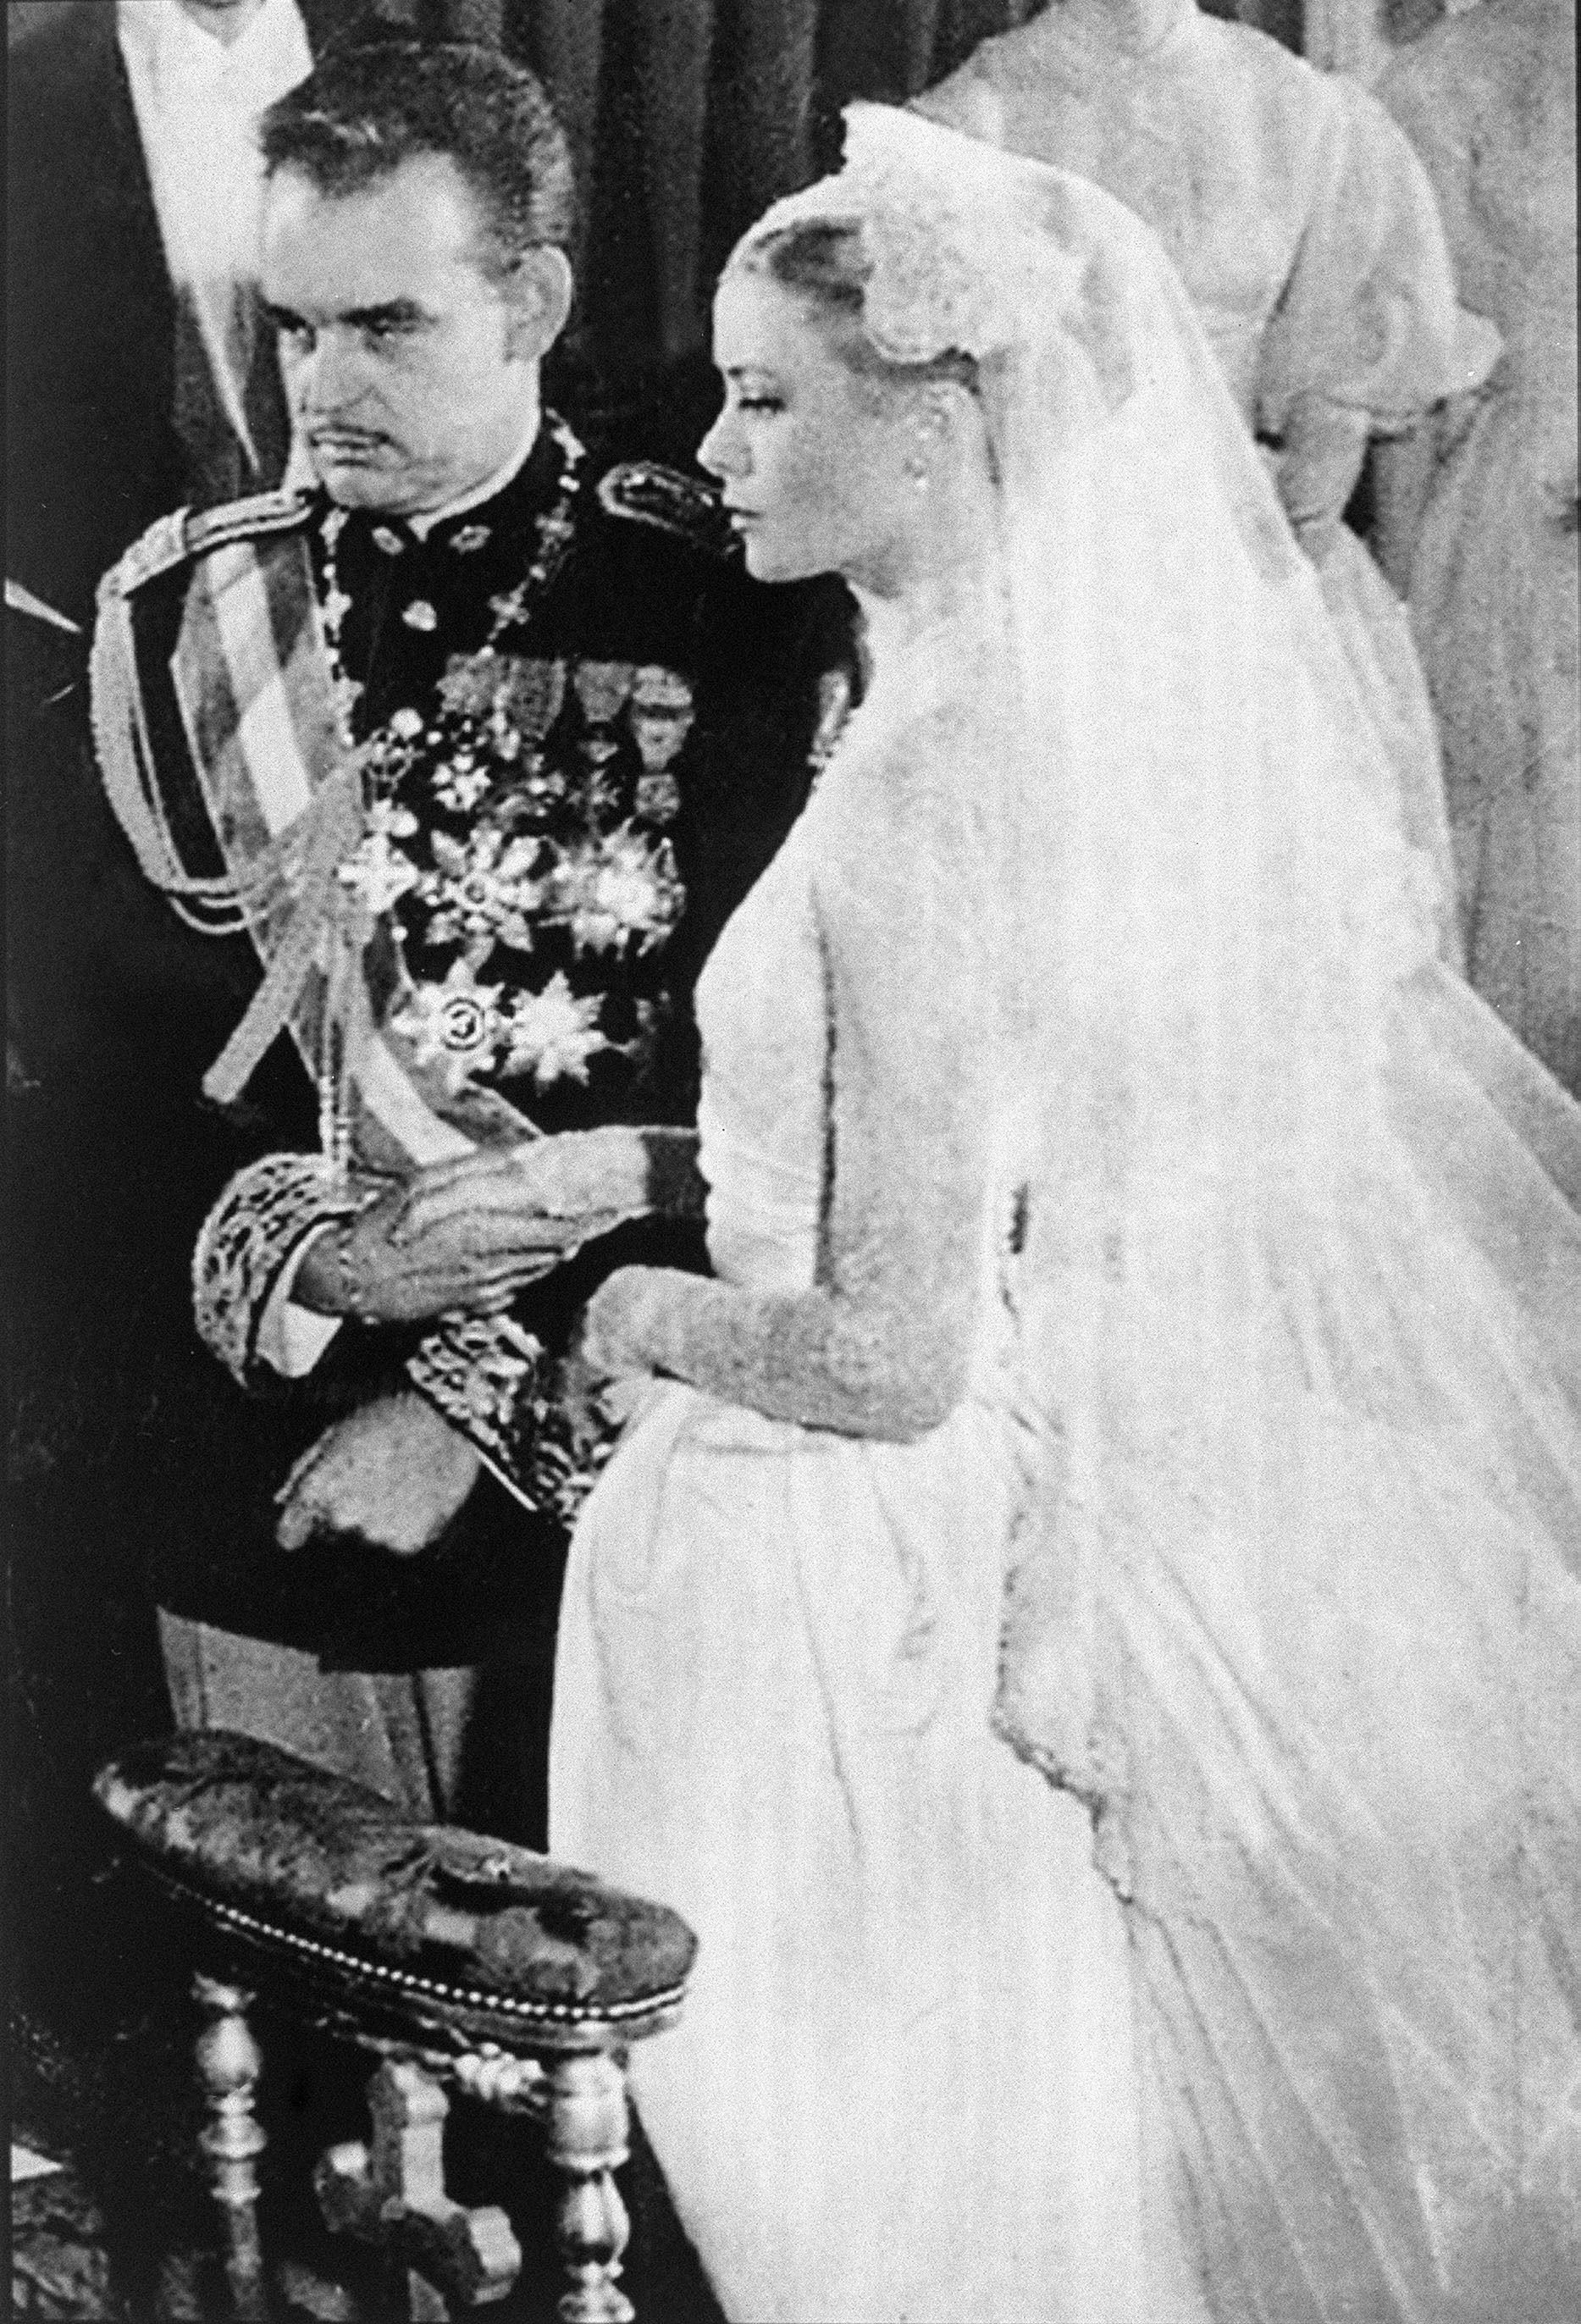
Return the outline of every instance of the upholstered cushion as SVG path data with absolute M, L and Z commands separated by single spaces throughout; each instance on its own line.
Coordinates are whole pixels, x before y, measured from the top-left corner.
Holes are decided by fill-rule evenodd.
M 100 1771 L 95 1793 L 152 1873 L 198 1907 L 212 1928 L 266 1969 L 276 1967 L 334 2014 L 395 2020 L 427 2039 L 438 2033 L 538 2047 L 577 2046 L 611 2033 L 623 2042 L 658 2029 L 677 2009 L 696 1949 L 694 1935 L 676 1914 L 527 1850 L 454 1827 L 415 1823 L 379 1794 L 250 1738 L 216 1730 L 165 1738 L 131 1748 Z

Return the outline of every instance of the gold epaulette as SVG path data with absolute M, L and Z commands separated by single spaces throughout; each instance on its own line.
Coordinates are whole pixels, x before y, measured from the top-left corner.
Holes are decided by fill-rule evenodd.
M 725 556 L 733 542 L 729 522 L 712 489 L 701 480 L 660 463 L 639 460 L 621 463 L 605 474 L 598 487 L 600 502 L 611 516 L 654 526 L 711 555 Z
M 188 554 L 197 556 L 242 539 L 293 529 L 306 521 L 312 504 L 306 494 L 289 489 L 275 489 L 228 503 L 188 518 L 186 529 Z
M 311 506 L 307 497 L 293 491 L 278 489 L 251 495 L 198 512 L 184 507 L 157 520 L 124 554 L 101 584 L 101 589 L 125 597 L 184 562 L 235 541 L 292 529 L 305 521 Z

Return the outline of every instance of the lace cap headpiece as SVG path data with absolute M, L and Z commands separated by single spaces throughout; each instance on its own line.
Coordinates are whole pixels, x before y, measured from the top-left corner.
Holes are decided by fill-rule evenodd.
M 845 160 L 841 171 L 774 205 L 738 247 L 733 264 L 788 227 L 803 224 L 850 225 L 859 229 L 870 269 L 863 301 L 863 331 L 878 354 L 898 364 L 916 364 L 954 351 L 981 361 L 1025 346 L 1062 325 L 1090 344 L 1094 294 L 1100 290 L 1101 238 L 1081 208 L 1096 190 L 922 118 L 887 106 L 859 102 L 847 109 Z M 1106 213 L 1118 207 L 1096 195 Z

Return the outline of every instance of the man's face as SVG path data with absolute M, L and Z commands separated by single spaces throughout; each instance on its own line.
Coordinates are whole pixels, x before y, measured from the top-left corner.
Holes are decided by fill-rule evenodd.
M 337 503 L 400 515 L 436 510 L 485 481 L 516 450 L 535 408 L 538 362 L 564 318 L 547 294 L 556 253 L 533 253 L 507 292 L 483 271 L 481 222 L 475 199 L 449 156 L 412 157 L 365 189 L 340 198 L 325 195 L 299 172 L 283 166 L 268 181 L 263 220 L 261 287 L 278 334 L 282 374 L 293 417 L 321 482 Z

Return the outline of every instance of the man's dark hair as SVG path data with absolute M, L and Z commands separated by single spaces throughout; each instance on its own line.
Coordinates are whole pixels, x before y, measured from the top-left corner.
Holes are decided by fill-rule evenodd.
M 529 248 L 569 245 L 574 227 L 574 180 L 567 143 L 541 86 L 529 71 L 489 47 L 384 40 L 330 51 L 304 80 L 264 113 L 259 136 L 267 171 L 297 171 L 325 195 L 344 198 L 376 183 L 409 160 L 429 154 L 451 158 L 478 203 L 485 230 L 483 262 L 492 273 L 508 273 Z

